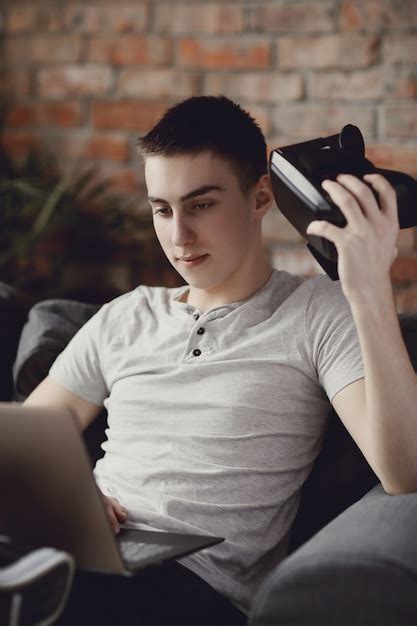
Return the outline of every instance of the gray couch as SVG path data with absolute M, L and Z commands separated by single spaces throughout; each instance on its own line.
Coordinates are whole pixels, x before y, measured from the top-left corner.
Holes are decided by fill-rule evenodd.
M 377 478 L 335 414 L 331 412 L 323 449 L 308 480 L 302 490 L 300 507 L 291 532 L 289 555 L 272 573 L 258 591 L 249 620 L 250 626 L 417 626 L 417 494 L 390 496 L 384 492 Z M 0 283 L 0 340 L 2 347 L 0 362 L 0 400 L 23 400 L 46 374 L 50 365 L 79 327 L 97 310 L 100 306 L 63 300 L 51 300 L 37 303 L 9 286 Z M 413 365 L 417 370 L 417 315 L 402 315 L 400 319 L 403 334 Z M 86 443 L 93 463 L 102 453 L 100 446 L 107 417 L 104 412 L 86 432 Z

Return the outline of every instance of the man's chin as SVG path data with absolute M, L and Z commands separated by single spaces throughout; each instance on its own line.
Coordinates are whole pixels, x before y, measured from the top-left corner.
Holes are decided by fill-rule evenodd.
M 219 279 L 212 276 L 202 275 L 202 272 L 199 276 L 196 272 L 188 271 L 180 271 L 178 267 L 175 264 L 175 268 L 180 275 L 187 284 L 191 287 L 197 289 L 204 290 L 208 290 L 212 289 L 219 283 Z
M 195 289 L 206 290 L 210 290 L 213 286 L 214 281 L 210 281 L 201 277 L 190 276 L 189 274 L 184 272 L 180 274 L 186 283 L 191 287 Z
M 183 263 L 177 261 L 171 262 L 175 269 L 183 279 L 186 283 L 193 287 L 200 289 L 209 289 L 216 281 L 213 276 L 209 276 L 207 271 L 198 268 L 202 266 L 188 267 L 184 267 Z

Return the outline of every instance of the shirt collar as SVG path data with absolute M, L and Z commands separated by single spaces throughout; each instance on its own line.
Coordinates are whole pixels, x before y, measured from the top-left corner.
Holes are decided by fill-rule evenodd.
M 278 273 L 277 269 L 273 269 L 269 278 L 265 284 L 257 291 L 246 299 L 218 306 L 208 310 L 204 314 L 217 317 L 221 316 L 234 309 L 258 297 L 263 295 L 272 288 L 272 285 Z M 191 315 L 198 314 L 200 317 L 203 313 L 193 306 L 186 302 L 182 302 L 181 299 L 187 292 L 189 288 L 189 285 L 184 285 L 177 288 L 173 288 L 171 292 L 170 299 L 171 305 L 177 310 L 181 310 Z

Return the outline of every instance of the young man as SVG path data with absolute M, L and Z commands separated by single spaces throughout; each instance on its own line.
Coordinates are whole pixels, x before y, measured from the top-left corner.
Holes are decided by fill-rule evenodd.
M 109 582 L 95 582 L 96 597 L 85 591 L 96 611 L 104 602 L 100 625 L 116 606 L 123 614 L 117 623 L 122 625 L 134 609 L 137 624 L 188 623 L 243 624 L 255 592 L 270 570 L 285 555 L 288 534 L 297 509 L 299 491 L 319 450 L 331 402 L 389 493 L 401 493 L 417 488 L 416 381 L 398 326 L 389 275 L 398 229 L 395 193 L 381 176 L 367 176 L 366 183 L 346 174 L 322 185 L 348 219 L 344 230 L 323 222 L 310 224 L 310 231 L 330 238 L 338 248 L 340 284 L 321 276 L 307 281 L 272 268 L 262 249 L 261 220 L 273 203 L 264 137 L 252 118 L 237 105 L 223 97 L 195 97 L 174 106 L 139 143 L 156 234 L 167 257 L 188 285 L 175 289 L 139 287 L 104 306 L 77 334 L 54 364 L 49 375 L 27 400 L 28 404 L 68 405 L 85 428 L 105 405 L 108 413 L 109 426 L 104 458 L 96 464 L 95 475 L 116 533 L 120 522 L 133 527 L 214 534 L 226 537 L 225 542 L 154 573 L 145 572 L 127 591 L 117 582 L 117 596 L 106 592 Z M 74 594 L 71 611 L 83 598 Z M 386 342 L 391 344 L 390 360 L 386 360 Z M 379 194 L 379 207 L 369 185 Z

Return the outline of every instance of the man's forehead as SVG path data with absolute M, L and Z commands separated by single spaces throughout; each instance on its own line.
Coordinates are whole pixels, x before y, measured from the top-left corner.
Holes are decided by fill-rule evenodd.
M 223 158 L 209 151 L 198 153 L 182 154 L 166 156 L 164 155 L 150 155 L 146 157 L 145 164 L 145 173 L 150 172 L 163 170 L 168 171 L 187 172 L 192 171 L 196 174 L 200 169 L 204 174 L 204 171 L 224 171 L 225 168 L 230 169 L 229 163 Z
M 230 185 L 230 176 L 234 175 L 224 160 L 209 153 L 202 153 L 195 155 L 186 155 L 164 156 L 157 155 L 147 157 L 145 163 L 145 177 L 149 197 L 158 198 L 179 198 L 199 189 L 209 191 L 209 187 L 214 191 L 221 191 Z

